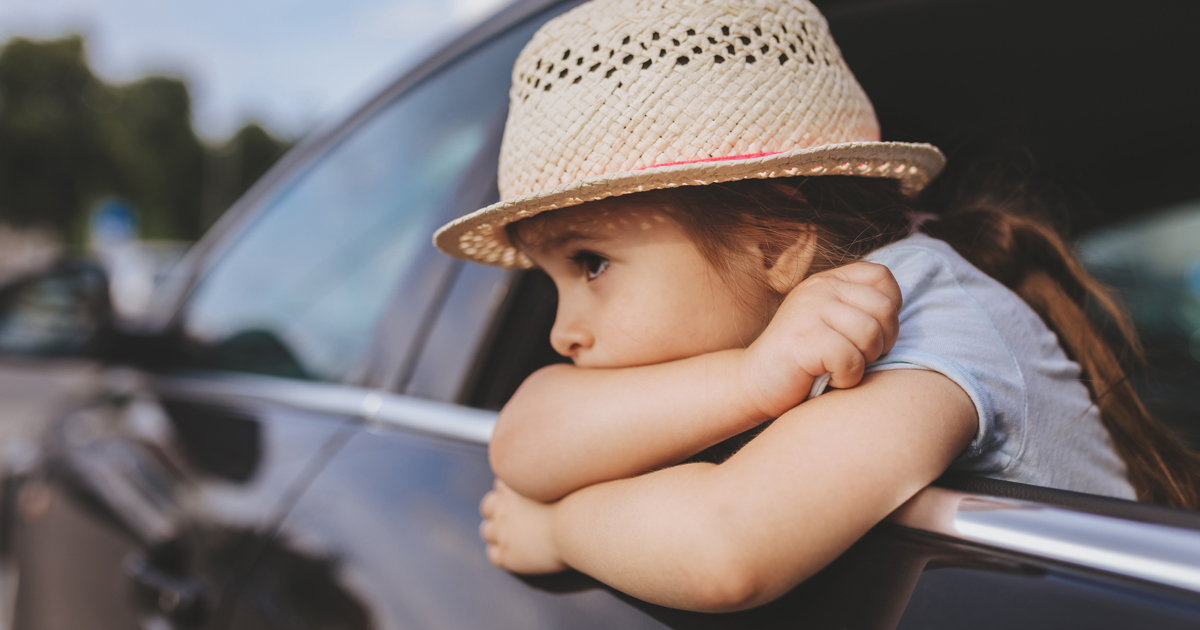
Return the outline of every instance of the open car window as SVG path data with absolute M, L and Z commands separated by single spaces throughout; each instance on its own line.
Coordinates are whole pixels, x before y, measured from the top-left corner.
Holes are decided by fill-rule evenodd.
M 550 344 L 549 338 L 556 314 L 557 294 L 553 283 L 545 273 L 536 269 L 518 273 L 512 280 L 512 288 L 486 351 L 482 356 L 471 386 L 465 393 L 463 402 L 471 406 L 486 409 L 499 410 L 528 376 L 538 369 L 554 363 L 561 363 L 569 361 L 555 352 Z
M 1200 447 L 1200 345 L 1200 201 L 1173 206 L 1124 223 L 1091 232 L 1078 240 L 1078 254 L 1091 271 L 1123 297 L 1146 348 L 1148 366 L 1137 375 L 1137 389 L 1153 413 L 1194 449 Z M 485 351 L 480 357 L 475 380 L 459 401 L 477 408 L 500 409 L 528 375 L 547 364 L 566 361 L 551 349 L 548 336 L 554 321 L 556 298 L 554 286 L 544 274 L 535 270 L 516 274 Z M 1085 495 L 965 475 L 951 472 L 941 482 L 948 487 L 1046 503 L 1121 517 L 1162 522 L 1166 508 L 1131 505 L 1119 500 L 1096 497 L 1094 502 Z M 1193 518 L 1185 526 L 1197 527 Z
M 1200 199 L 1145 214 L 1141 217 L 1092 232 L 1079 240 L 1078 250 L 1080 257 L 1096 277 L 1116 291 L 1131 315 L 1145 348 L 1147 363 L 1146 369 L 1136 373 L 1135 384 L 1143 400 L 1155 416 L 1170 427 L 1193 449 L 1200 449 L 1200 358 Z
M 503 114 L 509 80 L 507 68 L 530 33 L 521 32 L 469 56 L 396 98 L 279 189 L 200 283 L 183 312 L 180 324 L 187 343 L 189 367 L 247 372 L 314 380 L 343 381 L 363 356 L 380 320 L 403 279 L 418 272 L 431 234 L 446 215 L 441 210 L 455 198 L 458 183 L 488 145 Z M 429 307 L 429 301 L 409 296 L 420 309 Z

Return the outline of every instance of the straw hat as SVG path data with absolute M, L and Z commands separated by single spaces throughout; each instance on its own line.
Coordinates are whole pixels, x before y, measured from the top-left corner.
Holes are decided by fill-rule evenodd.
M 532 262 L 508 243 L 504 225 L 545 211 L 641 191 L 746 179 L 808 175 L 851 175 L 896 178 L 909 192 L 921 189 L 943 168 L 944 156 L 932 145 L 880 141 L 879 127 L 872 105 L 843 60 L 823 17 L 808 0 L 594 0 L 546 23 L 523 49 L 514 66 L 509 111 L 499 161 L 499 188 L 502 201 L 462 217 L 436 231 L 435 246 L 452 256 L 488 264 L 529 267 Z

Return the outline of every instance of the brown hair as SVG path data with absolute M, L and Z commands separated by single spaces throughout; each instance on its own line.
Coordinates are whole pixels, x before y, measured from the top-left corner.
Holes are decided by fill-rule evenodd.
M 1140 500 L 1190 509 L 1200 508 L 1200 459 L 1149 414 L 1130 383 L 1121 358 L 1141 358 L 1140 344 L 1129 318 L 1107 289 L 1087 272 L 1045 217 L 1038 199 L 1021 186 L 989 184 L 960 188 L 943 198 L 926 199 L 904 196 L 894 180 L 835 176 L 744 181 L 639 193 L 638 201 L 657 204 L 689 234 L 707 260 L 735 287 L 747 280 L 764 284 L 761 273 L 804 232 L 815 232 L 815 253 L 808 274 L 850 263 L 876 249 L 909 235 L 914 218 L 929 208 L 937 218 L 921 225 L 920 230 L 951 245 L 963 258 L 1020 295 L 1058 336 L 1066 353 L 1081 366 L 1084 380 Z M 538 239 L 528 229 L 537 219 L 510 224 L 507 235 L 518 248 Z M 1110 344 L 1087 315 L 1097 308 L 1117 329 Z M 747 245 L 759 248 L 762 257 L 745 256 Z M 785 295 L 770 291 L 775 302 L 776 307 Z

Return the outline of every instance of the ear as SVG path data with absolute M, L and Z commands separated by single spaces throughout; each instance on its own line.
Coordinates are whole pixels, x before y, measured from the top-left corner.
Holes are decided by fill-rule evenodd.
M 781 252 L 774 256 L 764 246 L 760 246 L 760 253 L 763 258 L 766 279 L 772 290 L 782 295 L 787 294 L 805 278 L 815 253 L 816 235 L 814 230 L 807 229 L 794 234 L 795 240 L 783 247 Z

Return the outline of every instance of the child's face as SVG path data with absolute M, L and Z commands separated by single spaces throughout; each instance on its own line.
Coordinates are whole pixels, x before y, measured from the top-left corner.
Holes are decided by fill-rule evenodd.
M 558 291 L 558 308 L 550 341 L 555 350 L 581 367 L 622 367 L 659 363 L 726 349 L 745 347 L 762 332 L 769 320 L 769 314 L 746 306 L 762 298 L 750 287 L 734 288 L 709 264 L 681 227 L 655 206 L 630 200 L 618 203 L 605 201 L 556 212 L 539 226 L 538 246 L 527 248 L 526 254 L 553 279 Z

